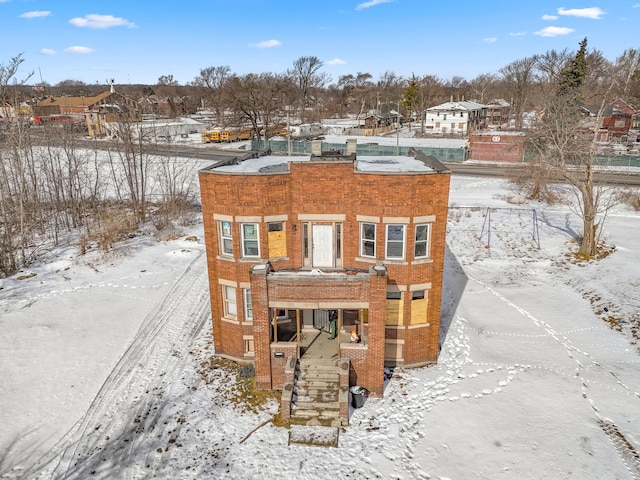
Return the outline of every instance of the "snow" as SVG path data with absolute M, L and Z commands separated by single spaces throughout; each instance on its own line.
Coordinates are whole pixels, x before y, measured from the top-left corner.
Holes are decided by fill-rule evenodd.
M 403 156 L 360 156 L 356 163 L 356 170 L 362 171 L 373 172 L 399 173 L 400 172 L 433 172 L 433 169 L 429 167 L 422 162 L 411 157 Z M 285 156 L 270 155 L 257 158 L 251 158 L 235 164 L 225 165 L 215 167 L 214 171 L 233 173 L 244 173 L 257 172 L 265 170 L 271 170 L 288 171 L 288 166 L 289 162 L 307 162 L 311 160 L 311 156 Z
M 452 176 L 442 316 L 442 348 L 438 365 L 416 369 L 395 369 L 382 399 L 368 398 L 363 407 L 351 412 L 350 425 L 340 431 L 338 448 L 288 447 L 288 430 L 266 422 L 279 408 L 274 401 L 255 411 L 234 404 L 226 394 L 233 383 L 224 369 L 208 367 L 213 354 L 201 223 L 187 231 L 199 241 L 175 240 L 159 242 L 141 234 L 106 255 L 93 251 L 82 257 L 73 249 L 53 252 L 49 258 L 11 278 L 0 280 L 0 435 L 0 479 L 96 478 L 249 479 L 257 478 L 512 479 L 640 479 L 640 357 L 637 342 L 640 214 L 620 205 L 607 218 L 604 241 L 616 248 L 606 259 L 581 264 L 564 255 L 575 247 L 571 239 L 581 229 L 579 219 L 564 205 L 512 203 L 519 196 L 505 180 Z M 533 241 L 533 207 L 537 213 L 540 247 Z M 491 231 L 487 231 L 487 209 L 491 207 Z

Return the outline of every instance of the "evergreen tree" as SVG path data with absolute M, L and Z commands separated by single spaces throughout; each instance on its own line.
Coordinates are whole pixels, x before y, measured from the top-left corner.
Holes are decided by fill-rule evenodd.
M 575 56 L 560 73 L 558 92 L 558 96 L 572 96 L 578 98 L 580 97 L 579 90 L 586 78 L 587 74 L 587 62 L 586 57 L 587 39 L 586 37 L 579 43 L 580 47 Z
M 410 124 L 409 124 L 411 129 L 411 120 L 414 112 L 419 103 L 419 79 L 415 75 L 411 75 L 413 76 L 408 80 L 408 84 L 405 88 L 402 96 L 401 103 L 409 113 Z

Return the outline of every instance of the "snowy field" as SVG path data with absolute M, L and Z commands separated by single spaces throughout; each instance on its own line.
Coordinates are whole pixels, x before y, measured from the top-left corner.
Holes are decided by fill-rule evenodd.
M 438 365 L 419 369 L 396 369 L 381 399 L 369 398 L 362 408 L 352 411 L 350 426 L 341 430 L 339 448 L 288 447 L 288 430 L 265 422 L 278 408 L 271 403 L 257 413 L 247 412 L 226 399 L 231 382 L 220 368 L 203 372 L 202 364 L 213 356 L 201 223 L 185 233 L 198 238 L 159 242 L 141 234 L 105 256 L 96 251 L 82 257 L 71 248 L 0 283 L 0 479 L 150 479 L 456 479 L 640 479 L 640 353 L 637 342 L 639 315 L 640 214 L 620 206 L 607 218 L 604 240 L 616 250 L 603 260 L 583 265 L 566 258 L 581 222 L 567 207 L 508 203 L 516 195 L 504 180 L 452 176 L 443 304 L 443 343 Z M 490 231 L 486 208 L 492 207 Z M 531 233 L 539 231 L 539 248 Z M 536 207 L 537 225 L 533 223 L 532 207 Z

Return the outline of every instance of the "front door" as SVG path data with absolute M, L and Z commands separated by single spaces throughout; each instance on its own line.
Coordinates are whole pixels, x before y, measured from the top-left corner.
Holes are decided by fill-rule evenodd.
M 333 225 L 315 224 L 312 227 L 312 257 L 313 267 L 334 267 L 333 240 Z
M 329 310 L 313 310 L 313 326 L 317 329 L 329 333 Z

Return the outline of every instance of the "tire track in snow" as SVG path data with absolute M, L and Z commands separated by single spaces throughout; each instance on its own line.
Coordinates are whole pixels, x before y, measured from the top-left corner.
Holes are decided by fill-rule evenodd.
M 23 478 L 83 478 L 90 473 L 93 462 L 86 462 L 107 445 L 114 446 L 120 440 L 127 444 L 132 433 L 128 429 L 135 419 L 135 403 L 145 396 L 155 394 L 149 386 L 154 380 L 179 367 L 178 358 L 170 356 L 172 349 L 180 353 L 184 352 L 206 321 L 207 287 L 206 262 L 202 261 L 204 250 L 199 250 L 196 257 L 189 265 L 159 306 L 145 318 L 135 338 L 107 378 L 83 417 L 33 466 L 24 472 Z M 129 409 L 128 413 L 123 415 L 122 411 Z

